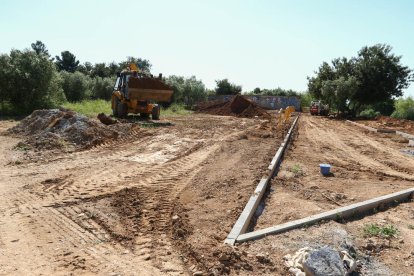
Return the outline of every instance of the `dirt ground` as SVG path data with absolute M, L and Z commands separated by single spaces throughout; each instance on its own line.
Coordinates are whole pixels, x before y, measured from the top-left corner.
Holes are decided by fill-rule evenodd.
M 18 122 L 0 121 L 1 142 L 0 147 L 0 266 L 0 274 L 114 274 L 165 275 L 193 274 L 195 268 L 188 265 L 190 261 L 185 249 L 186 237 L 198 231 L 196 225 L 186 224 L 192 217 L 183 215 L 192 209 L 185 203 L 191 200 L 191 188 L 199 186 L 206 179 L 202 188 L 204 197 L 211 195 L 212 210 L 227 209 L 220 215 L 229 229 L 260 175 L 259 169 L 264 169 L 271 157 L 273 150 L 278 140 L 264 120 L 194 114 L 190 116 L 169 118 L 173 126 L 157 127 L 141 127 L 138 133 L 116 141 L 99 145 L 89 150 L 70 153 L 45 151 L 26 151 L 14 147 L 25 137 L 17 138 L 3 133 Z M 220 191 L 220 197 L 225 197 L 222 188 L 232 195 L 222 200 L 209 192 L 216 186 Z M 216 244 L 221 244 L 225 237 L 227 228 L 217 235 Z M 233 195 L 232 188 L 239 189 L 238 195 Z M 202 263 L 199 269 L 206 269 Z
M 374 128 L 381 129 L 387 129 L 396 130 L 408 133 L 414 135 L 414 121 L 398 119 L 393 118 L 385 116 L 380 116 L 372 120 L 358 120 L 357 122 Z
M 407 143 L 402 143 L 396 135 L 375 133 L 364 131 L 353 125 L 320 117 L 301 116 L 298 136 L 288 151 L 282 164 L 278 177 L 274 179 L 262 215 L 257 219 L 256 230 L 286 222 L 387 194 L 414 187 L 414 158 L 401 152 Z M 300 229 L 241 245 L 241 247 L 253 254 L 260 252 L 268 253 L 275 260 L 281 259 L 284 255 L 293 253 L 304 246 L 330 245 L 339 248 L 345 244 L 352 245 L 360 256 L 358 260 L 361 262 L 360 270 L 362 275 L 413 275 L 414 263 L 414 202 L 408 202 L 382 212 L 353 221 L 323 223 L 304 229 Z M 364 226 L 371 223 L 396 226 L 399 230 L 398 237 L 390 239 L 365 238 L 363 230 Z M 319 163 L 328 163 L 332 165 L 332 177 L 323 177 L 319 171 Z
M 266 120 L 194 114 L 167 118 L 173 125 L 158 127 L 141 127 L 139 133 L 83 151 L 49 154 L 41 151 L 36 153 L 37 158 L 26 158 L 34 153 L 13 149 L 22 138 L 0 135 L 0 274 L 28 274 L 153 275 L 220 275 L 224 274 L 257 275 L 286 275 L 282 257 L 307 244 L 337 244 L 347 241 L 365 258 L 362 269 L 373 275 L 409 275 L 413 269 L 414 247 L 414 231 L 407 226 L 414 223 L 413 203 L 409 202 L 362 219 L 343 223 L 331 222 L 231 247 L 222 245 L 224 240 L 262 176 L 281 142 L 282 132 L 270 127 Z M 414 158 L 399 151 L 405 146 L 389 134 L 371 134 L 344 122 L 317 117 L 301 116 L 297 138 L 288 151 L 277 180 L 273 181 L 263 213 L 258 219 L 254 229 L 261 228 L 413 186 L 414 174 Z M 362 238 L 361 227 L 367 222 L 390 223 L 399 228 L 399 237 L 388 241 Z M 333 165 L 333 177 L 320 177 L 318 163 L 327 162 Z M 16 122 L 0 121 L 0 133 L 13 126 Z

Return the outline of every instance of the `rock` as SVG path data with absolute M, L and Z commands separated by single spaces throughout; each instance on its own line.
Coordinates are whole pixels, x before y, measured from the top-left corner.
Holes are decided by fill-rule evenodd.
M 336 275 L 340 276 L 345 275 L 346 271 L 345 271 L 341 257 L 337 251 L 331 248 L 327 247 L 323 247 L 323 248 L 313 251 L 309 254 L 309 256 L 303 265 L 304 271 L 306 275 L 315 276 L 336 276 Z
M 202 276 L 203 274 L 203 272 L 201 271 L 197 271 L 193 273 L 193 276 Z
M 226 254 L 222 253 L 219 257 L 219 261 L 222 262 L 227 261 L 231 258 Z
M 347 274 L 349 274 L 354 271 L 357 267 L 357 263 L 351 256 L 348 252 L 344 250 L 345 251 L 341 251 L 340 254 L 342 258 L 343 264 L 346 270 L 347 270 Z
M 179 216 L 178 215 L 174 215 L 172 218 L 173 221 L 177 221 L 179 218 Z
M 106 125 L 110 125 L 118 123 L 118 121 L 111 118 L 112 117 L 107 116 L 103 113 L 99 113 L 97 117 L 100 121 L 102 123 Z
M 272 262 L 263 254 L 260 253 L 256 255 L 256 260 L 257 258 L 258 262 L 264 264 Z

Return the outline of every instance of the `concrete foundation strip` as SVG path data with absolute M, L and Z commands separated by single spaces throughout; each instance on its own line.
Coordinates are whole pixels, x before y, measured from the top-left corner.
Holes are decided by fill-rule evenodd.
M 350 217 L 358 213 L 363 213 L 387 204 L 404 201 L 413 197 L 414 195 L 414 188 L 410 188 L 402 191 L 387 195 L 368 200 L 362 202 L 339 208 L 319 214 L 282 224 L 248 233 L 239 235 L 235 240 L 239 243 L 257 239 L 273 234 L 275 234 L 301 227 L 308 226 L 323 220 L 331 220 L 333 219 Z
M 357 126 L 368 130 L 373 132 L 386 133 L 394 133 L 410 140 L 410 145 L 414 142 L 411 141 L 414 141 L 414 135 L 409 134 L 404 132 L 394 130 L 386 129 L 377 129 L 361 124 L 355 122 L 353 121 L 347 120 L 345 121 L 353 124 Z
M 292 125 L 272 160 L 268 168 L 270 172 L 268 176 L 261 179 L 253 194 L 250 198 L 241 214 L 224 242 L 224 243 L 234 245 L 238 236 L 246 232 L 250 224 L 252 218 L 266 190 L 268 184 L 273 177 L 280 164 L 281 159 L 291 137 L 294 129 L 300 116 L 297 116 L 294 121 Z

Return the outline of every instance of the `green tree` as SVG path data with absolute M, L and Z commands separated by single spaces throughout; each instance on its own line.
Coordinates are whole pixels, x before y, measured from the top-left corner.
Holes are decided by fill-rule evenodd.
M 62 53 L 61 51 L 61 56 L 56 56 L 56 64 L 60 72 L 61 71 L 65 71 L 73 73 L 74 72 L 77 70 L 79 64 L 79 60 L 76 60 L 76 56 L 70 52 L 68 51 L 63 51 Z
M 91 94 L 90 88 L 91 86 L 91 82 L 90 78 L 79 72 L 69 73 L 71 72 L 62 71 L 61 74 L 63 80 L 63 84 L 62 86 L 67 100 L 71 102 L 75 102 L 90 98 Z
M 151 72 L 151 68 L 152 66 L 150 62 L 148 60 L 140 58 L 137 58 L 129 56 L 126 60 L 119 63 L 119 69 L 122 70 L 126 68 L 132 63 L 136 64 L 140 71 L 148 74 Z
M 333 60 L 331 65 L 325 62 L 320 66 L 315 76 L 308 78 L 308 89 L 314 98 L 333 103 L 337 107 L 341 110 L 349 108 L 355 116 L 361 109 L 370 105 L 373 106 L 379 103 L 389 101 L 396 97 L 401 97 L 403 89 L 407 88 L 414 79 L 412 70 L 401 64 L 401 57 L 391 53 L 392 48 L 387 45 L 379 44 L 371 47 L 364 47 L 358 52 L 358 56 L 350 59 L 342 58 Z
M 78 65 L 77 70 L 78 71 L 86 75 L 90 76 L 94 67 L 93 67 L 92 63 L 88 62 L 86 62 L 83 64 Z
M 9 57 L 1 56 L 2 63 L 6 62 L 7 67 L 5 71 L 7 79 L 0 78 L 3 83 L 1 86 L 7 88 L 8 100 L 14 108 L 22 112 L 29 112 L 39 108 L 48 108 L 56 105 L 60 101 L 64 99 L 55 66 L 45 55 L 38 55 L 36 52 L 27 50 L 22 51 L 18 50 L 12 50 Z
M 393 97 L 399 97 L 403 95 L 403 89 L 407 88 L 413 79 L 412 71 L 408 67 L 401 64 L 401 56 L 397 56 L 391 53 L 392 47 L 388 45 L 380 44 L 370 47 L 363 47 L 359 52 L 356 61 L 356 77 L 360 83 L 359 88 L 354 98 L 360 105 L 369 104 L 373 104 L 377 102 L 385 101 Z
M 105 63 L 99 63 L 95 64 L 91 72 L 91 77 L 99 77 L 101 78 L 110 77 L 111 73 L 110 74 L 110 69 L 107 67 Z
M 188 106 L 192 106 L 193 104 L 197 102 L 206 100 L 207 96 L 206 90 L 204 85 L 201 80 L 197 80 L 195 76 L 189 78 L 185 78 L 181 76 L 172 75 L 166 79 L 166 83 L 173 87 L 173 92 L 174 90 L 172 101 L 173 103 L 177 103 L 184 104 Z
M 335 107 L 338 111 L 343 112 L 348 111 L 350 104 L 353 104 L 352 99 L 358 89 L 358 82 L 355 77 L 352 76 L 347 79 L 342 76 L 337 79 L 324 81 L 322 85 L 322 94 L 324 101 L 330 105 L 331 107 Z
M 97 77 L 92 80 L 92 84 L 91 88 L 92 96 L 93 98 L 98 99 L 110 100 L 112 94 L 115 81 L 115 78 L 103 78 Z
M 0 98 L 1 110 L 5 110 L 5 104 L 10 100 L 11 92 L 11 84 L 10 80 L 11 80 L 12 67 L 10 61 L 10 57 L 6 54 L 1 54 L 0 57 Z
M 31 44 L 32 49 L 39 55 L 44 55 L 50 58 L 51 56 L 48 51 L 46 45 L 42 42 L 38 40 L 36 42 Z
M 187 106 L 191 106 L 197 102 L 206 100 L 207 97 L 206 92 L 205 86 L 201 80 L 197 80 L 195 76 L 192 76 L 192 77 L 185 79 L 184 86 L 183 94 L 184 96 L 184 102 Z
M 398 99 L 395 103 L 395 110 L 392 114 L 391 117 L 395 118 L 404 119 L 414 120 L 414 99 L 411 97 L 407 97 L 406 99 L 400 98 L 402 99 Z
M 228 79 L 224 79 L 220 80 L 216 80 L 216 85 L 215 92 L 216 90 L 216 95 L 236 95 L 241 93 L 242 89 L 243 88 L 239 85 L 234 84 L 229 82 Z

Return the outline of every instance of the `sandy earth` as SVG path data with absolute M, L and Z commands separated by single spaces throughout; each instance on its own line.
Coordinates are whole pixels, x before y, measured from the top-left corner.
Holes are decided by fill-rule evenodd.
M 87 151 L 61 154 L 35 153 L 41 156 L 33 160 L 24 157 L 33 154 L 13 149 L 21 139 L 0 135 L 0 274 L 39 274 L 161 275 L 178 275 L 239 274 L 243 275 L 286 274 L 282 256 L 308 244 L 339 244 L 347 240 L 366 259 L 361 271 L 376 272 L 370 275 L 409 275 L 413 269 L 414 231 L 407 226 L 414 223 L 413 202 L 407 203 L 362 219 L 343 223 L 331 222 L 231 247 L 222 245 L 224 240 L 267 167 L 281 141 L 282 133 L 269 127 L 263 120 L 195 114 L 188 116 L 169 118 L 173 126 L 140 129 L 137 135 L 129 136 L 116 143 L 103 144 Z M 258 219 L 254 229 L 261 228 L 414 186 L 414 157 L 399 152 L 405 145 L 391 135 L 367 133 L 352 125 L 319 117 L 302 116 L 295 142 L 289 149 L 277 180 L 273 181 L 263 214 Z M 362 236 L 361 227 L 369 222 L 394 224 L 400 231 L 399 236 L 389 241 L 371 239 L 370 243 L 375 245 L 367 248 L 368 239 Z M 320 177 L 318 165 L 323 161 L 333 165 L 334 176 L 327 178 Z M 0 121 L 0 133 L 17 122 Z M 258 254 L 264 254 L 266 258 L 258 258 Z
M 353 125 L 320 117 L 301 116 L 298 136 L 287 153 L 277 178 L 273 180 L 271 191 L 268 195 L 263 213 L 258 219 L 254 229 L 260 229 L 286 222 L 383 195 L 414 187 L 414 158 L 399 151 L 407 146 L 395 135 L 366 132 Z M 305 246 L 331 245 L 337 248 L 346 243 L 353 245 L 359 255 L 361 275 L 413 275 L 414 263 L 414 229 L 409 228 L 414 224 L 414 202 L 408 202 L 391 209 L 357 220 L 339 223 L 335 222 L 324 223 L 305 229 L 300 229 L 241 245 L 243 249 L 255 254 L 259 251 L 269 253 L 275 261 Z M 363 237 L 363 226 L 371 223 L 382 225 L 394 225 L 400 230 L 398 237 L 389 240 Z M 319 172 L 319 163 L 330 163 L 332 167 L 333 177 L 323 177 Z

